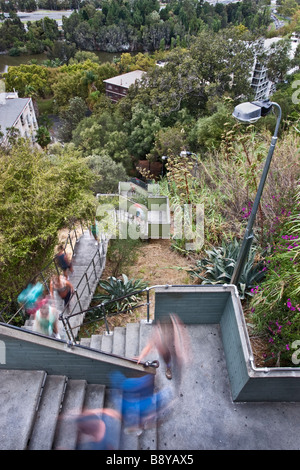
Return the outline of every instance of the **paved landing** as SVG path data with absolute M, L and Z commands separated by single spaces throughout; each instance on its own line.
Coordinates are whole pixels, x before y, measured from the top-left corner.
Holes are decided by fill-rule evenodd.
M 193 357 L 192 363 L 183 373 L 181 383 L 171 380 L 176 398 L 169 414 L 159 427 L 158 447 L 161 451 L 166 450 L 300 450 L 300 442 L 299 426 L 300 420 L 300 403 L 233 403 L 231 395 L 231 391 L 221 337 L 219 325 L 194 325 L 187 327 L 192 345 Z M 158 371 L 158 379 L 160 386 L 165 387 L 170 386 L 170 381 L 164 377 L 163 362 Z

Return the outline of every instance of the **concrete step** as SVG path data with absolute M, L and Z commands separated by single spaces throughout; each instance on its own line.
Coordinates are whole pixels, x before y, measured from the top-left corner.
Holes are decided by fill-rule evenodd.
M 128 323 L 126 326 L 126 335 L 125 348 L 125 352 L 124 354 L 126 358 L 133 358 L 138 356 L 139 352 L 139 347 L 140 341 L 139 337 L 140 329 L 140 324 L 138 323 Z
M 143 320 L 141 320 L 140 325 L 139 346 L 139 351 L 141 352 L 148 342 L 151 336 L 152 332 L 152 323 L 147 323 L 147 321 Z M 157 354 L 155 350 L 151 350 L 147 356 L 147 359 L 152 360 L 158 359 Z
M 90 347 L 91 342 L 91 338 L 81 338 L 80 343 L 80 345 L 87 347 Z
M 112 353 L 120 356 L 124 357 L 125 353 L 125 344 L 126 328 L 124 327 L 115 327 L 113 331 L 113 336 Z
M 100 335 L 92 335 L 91 338 L 91 342 L 90 346 L 92 349 L 101 350 L 102 338 L 104 336 Z
M 46 379 L 46 373 L 43 371 L 7 370 L 1 369 L 0 374 L 0 450 L 26 450 L 39 404 L 42 389 Z
M 103 334 L 101 348 L 102 351 L 108 353 L 112 353 L 113 341 L 113 333 L 108 334 L 104 333 L 106 334 Z
M 117 410 L 122 416 L 122 394 L 120 390 L 116 389 L 107 389 L 106 391 L 104 403 L 104 408 L 111 408 Z M 122 424 L 121 420 L 115 420 L 112 425 L 112 429 L 109 430 L 114 437 L 114 448 L 119 451 L 120 447 L 121 439 Z
M 77 441 L 77 429 L 74 420 L 78 414 L 82 412 L 85 396 L 87 384 L 85 380 L 69 380 L 67 386 L 60 417 L 58 421 L 55 436 L 53 448 L 59 450 L 71 450 L 75 449 Z
M 97 384 L 88 384 L 86 390 L 85 398 L 84 403 L 84 409 L 92 410 L 93 409 L 103 408 L 104 406 L 105 395 L 106 389 L 105 385 Z
M 75 421 L 76 417 L 84 410 L 107 408 L 114 408 L 122 414 L 122 391 L 97 384 L 87 384 L 85 380 L 75 380 L 57 376 L 48 376 L 44 371 L 21 371 L 19 376 L 16 371 L 0 371 L 0 449 L 15 449 L 46 450 L 54 449 L 71 450 L 76 448 L 77 440 L 77 427 Z M 85 346 L 126 357 L 135 358 L 147 343 L 152 331 L 151 324 L 142 321 L 138 323 L 130 323 L 123 327 L 116 327 L 111 334 L 94 335 L 90 338 L 82 338 L 80 344 Z M 113 424 L 113 445 L 116 450 L 157 450 L 157 429 L 155 421 L 148 429 L 143 430 L 141 435 L 124 433 L 124 422 L 116 420 Z M 158 359 L 156 351 L 148 355 L 147 359 Z M 7 395 L 14 406 L 6 410 Z
M 28 447 L 29 450 L 51 450 L 55 433 L 57 421 L 61 409 L 67 382 L 67 378 L 64 376 L 47 376 L 35 422 Z

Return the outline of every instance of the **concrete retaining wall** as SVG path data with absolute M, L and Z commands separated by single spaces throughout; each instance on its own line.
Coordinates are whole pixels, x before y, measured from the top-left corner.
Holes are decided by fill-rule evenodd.
M 168 288 L 158 287 L 155 292 L 155 320 L 162 320 L 170 313 L 175 313 L 187 324 L 206 324 L 215 323 L 220 324 L 223 344 L 233 401 L 240 402 L 262 402 L 266 401 L 283 402 L 300 402 L 300 368 L 296 367 L 276 368 L 257 368 L 254 363 L 251 346 L 240 300 L 235 286 L 169 286 Z

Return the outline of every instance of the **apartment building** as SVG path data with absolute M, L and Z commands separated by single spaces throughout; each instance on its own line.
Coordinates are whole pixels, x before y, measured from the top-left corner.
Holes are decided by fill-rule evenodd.
M 8 133 L 8 129 L 13 128 L 19 132 L 20 137 L 28 139 L 34 144 L 38 127 L 36 116 L 31 98 L 19 98 L 17 92 L 11 93 L 0 93 L 0 130 L 1 134 L 0 141 L 1 145 L 7 145 L 9 135 Z
M 129 87 L 134 84 L 141 79 L 145 72 L 140 70 L 136 70 L 131 72 L 120 75 L 104 80 L 105 86 L 106 94 L 113 102 L 117 102 L 122 98 L 127 95 Z
M 256 60 L 253 69 L 252 73 L 251 86 L 255 94 L 255 99 L 258 100 L 268 99 L 276 90 L 276 84 L 269 80 L 267 67 L 263 64 Z M 297 47 L 300 42 L 300 37 L 298 33 L 293 33 L 290 40 L 291 42 L 290 59 L 294 58 L 295 52 Z M 263 49 L 267 52 L 271 45 L 281 40 L 281 37 L 276 37 L 264 40 Z M 293 68 L 286 73 L 294 73 L 298 68 Z

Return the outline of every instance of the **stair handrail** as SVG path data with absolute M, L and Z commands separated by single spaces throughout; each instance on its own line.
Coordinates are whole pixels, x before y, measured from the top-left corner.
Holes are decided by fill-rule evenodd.
M 98 281 L 97 265 L 99 265 L 101 270 L 103 266 L 103 261 L 106 257 L 106 253 L 104 244 L 105 240 L 101 240 L 103 241 L 97 248 L 93 257 L 81 277 L 69 299 L 68 303 L 60 313 L 59 315 L 59 319 L 62 323 L 65 331 L 70 341 L 75 341 L 75 339 L 72 330 L 76 328 L 80 327 L 80 325 L 76 325 L 75 327 L 71 327 L 70 322 L 70 318 L 79 315 L 83 315 L 87 312 L 82 309 L 80 300 L 87 287 L 90 295 L 91 291 L 90 279 L 93 274 Z M 85 283 L 82 288 L 81 294 L 78 294 L 79 287 L 84 280 L 85 278 Z M 76 309 L 79 304 L 80 310 L 79 312 L 71 313 Z M 71 303 L 73 303 L 72 308 L 72 312 L 67 314 L 71 306 Z M 91 272 L 89 277 L 88 272 L 92 266 Z M 76 297 L 75 303 L 71 302 Z
M 70 244 L 72 252 L 72 256 L 75 256 L 75 245 L 83 234 L 84 233 L 83 229 L 83 225 L 81 221 L 79 221 L 79 225 L 81 230 L 81 234 L 82 235 L 78 236 L 78 229 L 75 224 L 69 230 L 64 246 L 64 252 L 66 253 L 67 246 Z M 50 288 L 44 275 L 53 263 L 55 270 L 59 275 L 59 267 L 56 260 L 56 254 L 48 264 L 29 281 L 27 285 L 32 284 L 36 281 L 39 276 L 42 278 L 42 283 L 45 287 L 49 295 L 50 293 Z M 11 305 L 13 301 L 10 301 L 0 312 L 0 320 L 8 324 L 25 308 L 26 302 L 23 303 L 11 317 L 8 321 L 5 321 L 3 316 L 5 312 Z M 76 242 L 73 246 L 72 239 L 72 233 L 75 237 Z
M 107 320 L 107 316 L 114 316 L 125 312 L 124 310 L 118 311 L 110 315 L 107 315 L 106 309 L 105 307 L 110 304 L 132 297 L 132 296 L 146 292 L 147 294 L 147 302 L 139 305 L 126 309 L 126 311 L 135 309 L 147 305 L 147 323 L 150 323 L 150 290 L 160 287 L 168 288 L 172 285 L 166 284 L 164 285 L 155 285 L 134 291 L 134 292 L 119 297 L 115 299 L 105 301 L 98 304 L 87 309 L 64 316 L 61 314 L 59 318 L 62 322 L 65 330 L 70 340 L 75 342 L 76 340 L 73 334 L 72 330 L 78 328 L 78 325 L 71 327 L 70 323 L 70 319 L 78 315 L 84 315 L 96 309 L 99 309 L 103 311 L 103 319 L 105 323 L 106 333 L 110 334 L 109 326 Z M 99 318 L 89 322 L 99 321 Z
M 138 186 L 139 186 L 144 189 L 147 189 L 148 184 L 138 178 L 134 177 L 131 177 L 129 181 Z

